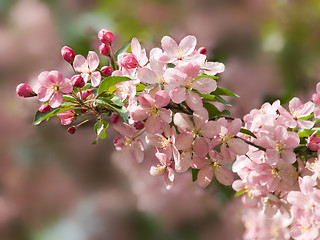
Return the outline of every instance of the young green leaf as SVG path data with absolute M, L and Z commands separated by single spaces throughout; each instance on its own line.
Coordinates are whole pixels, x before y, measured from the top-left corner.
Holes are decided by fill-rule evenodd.
M 194 183 L 197 179 L 198 175 L 198 174 L 200 170 L 201 169 L 197 169 L 191 168 L 192 174 L 192 179 Z
M 254 133 L 253 133 L 249 130 L 242 128 L 241 127 L 240 132 L 246 134 L 255 138 L 257 138 Z
M 107 121 L 99 120 L 101 121 L 96 122 L 94 126 L 95 131 L 97 135 L 97 137 L 92 143 L 92 144 L 96 144 L 98 140 L 98 139 L 102 139 L 102 140 L 106 138 L 106 129 L 108 128 L 109 124 Z
M 198 75 L 195 79 L 196 80 L 200 78 L 211 78 L 217 80 L 220 78 L 217 76 L 202 74 L 202 75 Z
M 238 97 L 240 96 L 226 89 L 221 87 L 217 87 L 217 89 L 213 92 L 218 95 L 229 96 L 234 97 Z
M 104 91 L 114 85 L 121 82 L 133 80 L 131 78 L 122 76 L 108 76 L 110 77 L 106 77 L 101 83 L 98 90 L 98 93 L 100 93 Z

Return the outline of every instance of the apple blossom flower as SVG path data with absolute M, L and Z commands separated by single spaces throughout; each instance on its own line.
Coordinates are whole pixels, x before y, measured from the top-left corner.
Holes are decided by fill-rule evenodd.
M 292 128 L 298 127 L 306 129 L 308 129 L 312 128 L 314 124 L 312 121 L 298 119 L 300 118 L 308 116 L 313 112 L 314 108 L 314 104 L 310 101 L 304 104 L 303 105 L 299 98 L 295 97 L 289 102 L 289 108 L 290 112 L 289 112 L 284 108 L 281 106 L 279 106 L 279 111 L 281 115 L 279 120 L 286 126 Z
M 150 170 L 150 174 L 153 176 L 164 175 L 164 179 L 165 183 L 167 189 L 170 189 L 172 186 L 174 179 L 174 170 L 171 166 L 173 162 L 170 159 L 167 155 L 163 153 L 158 152 L 155 154 L 160 163 L 160 164 L 151 167 Z
M 117 151 L 129 151 L 134 159 L 138 162 L 141 163 L 144 159 L 144 146 L 141 140 L 135 137 L 138 133 L 134 128 L 134 127 L 126 123 L 116 123 L 113 125 L 114 129 L 122 135 L 122 137 L 116 138 L 113 143 Z
M 217 88 L 216 81 L 210 78 L 203 78 L 195 79 L 199 75 L 200 69 L 200 65 L 193 63 L 189 63 L 183 68 L 183 72 L 177 69 L 168 69 L 166 75 L 169 83 L 177 85 L 178 86 L 170 91 L 170 96 L 173 102 L 178 103 L 185 101 L 190 108 L 195 111 L 203 107 L 202 99 L 198 94 L 192 91 L 194 89 L 203 94 L 209 94 Z
M 41 86 L 38 91 L 38 99 L 43 102 L 44 102 L 49 100 L 49 104 L 52 108 L 56 108 L 60 106 L 63 101 L 63 98 L 62 94 L 67 94 L 72 92 L 73 88 L 71 83 L 69 79 L 64 78 L 62 74 L 60 72 L 56 71 L 52 71 L 48 72 L 46 71 L 41 73 L 38 77 L 38 80 Z
M 98 68 L 99 64 L 99 59 L 98 55 L 94 52 L 93 51 L 89 51 L 87 58 L 85 58 L 81 55 L 76 55 L 73 64 L 74 69 L 78 72 L 80 72 L 86 83 L 87 82 L 88 82 L 90 76 L 92 86 L 97 87 L 100 83 L 101 79 L 101 75 L 99 71 L 94 71 Z
M 63 125 L 67 125 L 71 124 L 71 123 L 74 119 L 76 115 L 74 111 L 75 110 L 70 110 L 57 114 L 57 117 L 59 117 L 61 121 L 61 122 Z
M 131 114 L 132 119 L 136 121 L 141 121 L 147 119 L 145 123 L 145 128 L 148 133 L 153 134 L 157 133 L 160 130 L 162 121 L 168 123 L 170 123 L 172 119 L 171 115 L 172 111 L 164 108 L 162 108 L 169 104 L 170 98 L 167 92 L 161 90 L 156 93 L 154 98 L 150 95 L 146 93 L 139 95 L 138 99 L 140 106 L 133 107 Z
M 226 164 L 222 155 L 217 152 L 213 150 L 209 152 L 210 158 L 204 157 L 201 158 L 197 156 L 194 157 L 191 162 L 191 167 L 193 168 L 200 169 L 199 173 L 198 174 L 197 181 L 200 186 L 204 188 L 208 186 L 208 185 L 211 181 L 213 177 L 213 174 L 215 174 L 217 180 L 222 184 L 226 185 L 230 185 L 234 182 L 234 177 L 230 169 L 227 168 L 223 166 L 222 165 Z

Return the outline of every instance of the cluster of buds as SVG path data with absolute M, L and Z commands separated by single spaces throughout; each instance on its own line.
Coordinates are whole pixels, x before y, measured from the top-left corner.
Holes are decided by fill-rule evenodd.
M 313 102 L 302 103 L 297 97 L 290 101 L 288 110 L 281 106 L 279 101 L 264 104 L 260 109 L 254 109 L 242 119 L 233 118 L 227 110 L 221 111 L 215 106 L 217 102 L 230 106 L 223 96 L 239 97 L 230 91 L 218 86 L 217 75 L 225 70 L 224 63 L 207 61 L 206 51 L 204 47 L 197 48 L 197 39 L 189 34 L 178 43 L 168 35 L 161 39 L 161 48 L 152 48 L 148 55 L 136 38 L 132 39 L 130 48 L 122 48 L 115 52 L 112 47 L 113 33 L 106 29 L 101 29 L 97 35 L 101 43 L 99 51 L 102 56 L 107 58 L 107 65 L 99 67 L 100 60 L 97 52 L 89 51 L 87 57 L 76 55 L 72 49 L 66 46 L 61 49 L 61 57 L 71 65 L 74 75 L 65 78 L 58 70 L 42 72 L 38 77 L 40 87 L 36 94 L 28 84 L 20 84 L 17 88 L 17 94 L 22 97 L 37 97 L 42 104 L 36 114 L 34 125 L 55 116 L 59 117 L 63 125 L 70 125 L 67 131 L 72 135 L 84 123 L 95 121 L 94 127 L 97 137 L 93 143 L 106 138 L 106 130 L 111 123 L 120 136 L 113 141 L 117 151 L 128 151 L 137 162 L 144 161 L 144 142 L 154 148 L 154 157 L 159 162 L 150 168 L 151 176 L 164 176 L 165 188 L 170 189 L 174 183 L 175 175 L 192 170 L 193 180 L 205 189 L 214 179 L 224 185 L 231 185 L 242 198 L 243 203 L 246 207 L 257 210 L 271 222 L 288 217 L 290 224 L 286 224 L 287 236 L 297 239 L 319 239 L 320 215 L 316 207 L 320 205 L 319 190 L 319 151 L 320 137 L 315 126 L 320 115 L 320 82 L 317 86 L 317 92 L 313 96 Z M 247 229 L 246 235 L 255 233 L 260 239 L 258 230 Z M 299 200 L 307 202 L 306 206 L 299 206 Z M 81 116 L 82 122 L 75 124 Z M 233 177 L 238 174 L 238 181 Z

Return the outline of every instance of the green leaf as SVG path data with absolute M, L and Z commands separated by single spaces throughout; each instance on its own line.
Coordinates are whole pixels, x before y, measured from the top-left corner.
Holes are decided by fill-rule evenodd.
M 241 127 L 240 132 L 246 134 L 255 138 L 257 138 L 254 133 L 253 133 L 249 130 L 242 128 Z
M 233 106 L 224 99 L 220 96 L 214 93 L 214 92 L 210 94 L 199 94 L 201 97 L 205 99 L 210 101 L 219 102 L 225 104 L 227 106 Z
M 191 168 L 192 174 L 192 179 L 194 183 L 197 179 L 198 175 L 198 174 L 200 170 L 201 169 L 197 169 Z
M 46 120 L 48 121 L 51 117 L 56 115 L 62 112 L 64 112 L 72 109 L 75 107 L 60 107 L 62 108 L 57 108 L 53 109 L 50 111 L 46 113 L 42 113 L 38 111 L 36 113 L 34 119 L 33 124 L 36 125 L 40 124 L 42 121 Z
M 108 128 L 109 124 L 107 121 L 99 120 L 101 121 L 96 122 L 94 126 L 95 131 L 97 135 L 97 137 L 92 143 L 92 144 L 96 144 L 99 139 L 105 139 L 107 135 L 106 134 L 106 129 Z
M 122 76 L 108 76 L 110 77 L 106 77 L 101 83 L 99 87 L 98 93 L 100 93 L 104 91 L 112 86 L 113 86 L 118 83 L 125 81 L 129 81 L 132 80 L 131 78 Z
M 136 91 L 138 92 L 142 91 L 147 87 L 145 85 L 141 84 L 136 84 Z
M 247 190 L 240 190 L 242 191 L 237 191 L 234 196 L 237 197 L 242 195 L 247 192 L 245 191 Z
M 207 110 L 209 115 L 209 119 L 212 119 L 218 116 L 221 116 L 222 113 L 212 104 L 208 102 L 204 102 L 203 104 L 203 108 L 204 106 Z
M 196 80 L 202 78 L 211 78 L 217 80 L 220 78 L 217 76 L 202 74 L 202 75 L 198 75 L 195 79 Z
M 174 68 L 176 66 L 172 63 L 169 63 L 167 64 L 168 68 Z
M 238 97 L 240 96 L 224 88 L 218 87 L 217 88 L 214 92 L 216 94 L 225 96 Z
M 123 118 L 125 122 L 128 122 L 128 111 L 124 106 L 114 105 L 115 104 L 111 101 L 113 100 L 109 100 L 106 98 L 100 98 L 98 99 L 94 99 L 93 101 L 100 105 L 101 105 L 105 107 L 109 108 L 114 111 Z
M 69 95 L 64 95 L 63 98 L 63 102 L 72 102 L 73 103 L 78 101 L 73 97 Z
M 119 54 L 126 52 L 127 52 L 131 44 L 131 42 L 129 42 L 124 45 L 124 46 L 117 50 L 117 52 L 115 54 L 115 60 L 117 61 Z

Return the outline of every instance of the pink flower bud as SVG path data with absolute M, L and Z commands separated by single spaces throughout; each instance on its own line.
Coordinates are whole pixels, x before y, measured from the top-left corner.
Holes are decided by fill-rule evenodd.
M 105 66 L 101 68 L 101 72 L 106 76 L 111 76 L 113 71 L 112 67 L 108 66 Z
M 144 128 L 144 124 L 140 121 L 136 121 L 138 122 L 134 122 L 134 127 L 136 130 L 140 130 Z
M 49 111 L 53 108 L 48 104 L 44 104 L 39 108 L 39 112 L 44 113 L 50 112 Z
M 101 42 L 107 45 L 110 45 L 113 41 L 113 34 L 110 30 L 106 29 L 101 29 L 98 34 L 98 37 Z
M 317 137 L 315 136 L 316 132 L 315 132 L 310 136 L 308 136 L 307 141 L 307 147 L 312 151 L 317 151 L 319 150 L 320 138 L 320 137 Z
M 85 82 L 82 76 L 80 75 L 74 75 L 71 79 L 71 81 L 73 85 L 74 86 L 80 88 L 82 88 L 85 84 Z
M 67 46 L 64 46 L 61 50 L 61 55 L 64 60 L 70 63 L 72 63 L 74 61 L 75 55 L 74 50 Z
M 198 51 L 198 53 L 206 55 L 207 51 L 208 50 L 204 47 L 200 47 L 197 51 Z
M 110 119 L 112 123 L 116 124 L 116 122 L 117 124 L 120 118 L 119 115 L 115 114 L 112 114 L 111 119 Z
M 86 99 L 91 95 L 93 94 L 93 90 L 84 90 L 86 91 L 82 91 L 82 99 Z
M 76 131 L 76 127 L 74 126 L 72 126 L 67 129 L 67 130 L 70 134 L 74 134 Z
M 140 65 L 139 64 L 137 59 L 135 55 L 131 53 L 121 53 L 118 57 L 118 61 L 119 65 L 127 69 L 131 69 L 135 68 Z
M 37 96 L 37 95 L 28 84 L 24 83 L 19 84 L 16 88 L 16 92 L 20 97 L 24 97 L 24 98 Z
M 101 55 L 109 56 L 110 52 L 110 47 L 107 45 L 103 43 L 99 46 L 99 49 Z

